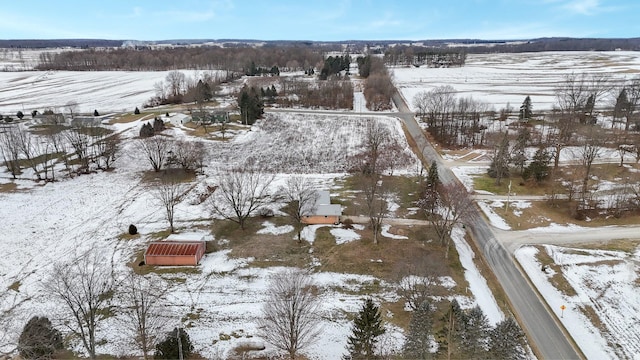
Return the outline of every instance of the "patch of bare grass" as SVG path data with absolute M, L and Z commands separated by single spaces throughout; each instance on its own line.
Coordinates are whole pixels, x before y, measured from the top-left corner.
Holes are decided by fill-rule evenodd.
M 577 294 L 575 290 L 571 285 L 566 279 L 563 274 L 563 270 L 561 266 L 555 264 L 554 260 L 549 256 L 544 247 L 540 246 L 536 246 L 539 250 L 536 256 L 537 260 L 543 265 L 554 271 L 554 273 L 549 280 L 552 285 L 553 286 L 564 294 L 568 296 L 576 296 Z

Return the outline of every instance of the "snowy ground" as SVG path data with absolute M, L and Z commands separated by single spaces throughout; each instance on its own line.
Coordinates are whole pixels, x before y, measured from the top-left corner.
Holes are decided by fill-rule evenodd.
M 516 257 L 548 304 L 555 312 L 588 359 L 638 359 L 640 352 L 640 332 L 637 327 L 640 322 L 640 292 L 638 286 L 638 272 L 640 268 L 640 250 L 631 253 L 612 251 L 575 249 L 546 245 L 540 250 L 536 247 L 526 246 L 516 251 Z M 549 281 L 558 271 L 567 281 L 576 294 L 566 294 L 555 288 Z M 536 256 L 538 251 L 542 251 L 549 255 L 560 270 L 551 267 L 545 272 L 541 271 L 541 265 Z M 603 329 L 597 329 L 587 316 L 588 312 L 595 314 Z M 567 308 L 562 312 L 563 305 Z
M 0 288 L 7 290 L 0 294 L 0 312 L 12 308 L 12 320 L 0 332 L 0 351 L 10 350 L 24 323 L 32 316 L 45 314 L 58 321 L 63 308 L 43 291 L 53 265 L 62 262 L 68 262 L 87 251 L 97 251 L 114 264 L 116 275 L 123 276 L 131 270 L 126 265 L 152 239 L 151 235 L 168 227 L 163 212 L 141 178 L 149 166 L 142 155 L 134 150 L 133 141 L 142 123 L 138 122 L 111 125 L 125 138 L 121 155 L 115 162 L 115 170 L 76 177 L 42 185 L 23 179 L 17 180 L 18 192 L 0 193 L 0 216 L 5 222 L 0 246 L 5 252 L 0 267 Z M 177 326 L 182 318 L 199 353 L 208 358 L 227 355 L 232 348 L 247 342 L 262 342 L 257 335 L 256 320 L 261 314 L 269 275 L 281 268 L 258 269 L 250 266 L 252 259 L 230 259 L 227 249 L 206 255 L 196 274 L 180 273 L 150 274 L 154 281 L 174 283 L 171 293 L 164 301 L 170 315 L 168 327 Z M 328 172 L 344 168 L 344 156 L 357 150 L 362 136 L 361 117 L 270 114 L 265 119 L 226 142 L 204 141 L 212 155 L 203 175 L 197 177 L 194 192 L 214 182 L 218 168 L 241 163 L 248 154 L 265 167 L 279 172 L 273 187 L 281 185 L 288 175 L 302 172 L 323 188 L 331 189 L 335 178 L 344 175 Z M 345 314 L 356 312 L 361 305 L 362 296 L 352 295 L 378 278 L 350 274 L 314 273 L 314 280 L 322 291 L 323 331 L 317 342 L 307 353 L 310 359 L 341 358 L 351 326 Z M 223 246 L 226 239 L 212 239 L 211 235 L 193 229 L 198 225 L 207 226 L 210 213 L 205 204 L 196 205 L 195 194 L 190 192 L 175 210 L 177 233 L 175 239 L 204 239 L 217 241 Z M 493 323 L 501 316 L 485 283 L 479 282 L 470 249 L 459 248 L 468 280 L 474 282 L 470 289 L 475 298 L 467 298 L 468 304 L 480 304 Z M 105 321 L 97 336 L 106 342 L 98 347 L 98 352 L 120 355 L 135 353 L 119 325 L 120 317 L 115 316 Z M 401 143 L 406 143 L 398 120 L 381 117 L 367 117 L 367 121 L 378 121 L 388 127 Z M 277 226 L 266 220 L 258 232 L 262 234 L 290 234 L 292 241 L 296 235 L 291 226 Z M 352 231 L 333 226 L 331 232 L 339 243 L 359 240 L 358 225 Z M 403 341 L 402 330 L 388 324 L 386 343 L 389 349 L 399 348 Z M 130 224 L 135 224 L 141 235 L 138 239 L 120 240 Z M 166 132 L 174 137 L 188 139 L 189 130 L 178 125 Z M 386 291 L 373 296 L 379 301 L 397 301 L 397 294 Z M 302 236 L 312 244 L 316 227 L 308 226 Z M 0 171 L 1 183 L 13 182 L 3 167 Z M 390 233 L 386 227 L 381 235 L 392 239 L 404 238 Z M 383 284 L 383 288 L 388 289 L 394 284 Z M 317 150 L 321 156 L 305 149 Z M 265 355 L 274 350 L 268 346 Z M 25 171 L 24 178 L 30 178 L 29 172 Z M 78 343 L 74 350 L 82 351 Z
M 450 85 L 457 91 L 459 96 L 469 96 L 487 103 L 496 110 L 506 107 L 508 103 L 517 110 L 528 94 L 531 98 L 534 109 L 543 110 L 550 110 L 555 102 L 554 89 L 568 74 L 593 73 L 606 73 L 618 81 L 636 76 L 640 73 L 640 53 L 634 52 L 537 52 L 539 53 L 468 54 L 465 66 L 457 68 L 429 68 L 425 66 L 418 68 L 393 68 L 394 80 L 411 108 L 414 95 L 422 91 L 428 91 L 438 86 Z

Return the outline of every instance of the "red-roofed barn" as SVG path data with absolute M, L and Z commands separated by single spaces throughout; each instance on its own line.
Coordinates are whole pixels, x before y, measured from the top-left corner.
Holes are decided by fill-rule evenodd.
M 205 252 L 205 241 L 162 241 L 160 242 L 154 242 L 150 244 L 145 253 L 144 258 L 145 264 L 150 265 L 170 265 L 174 266 L 179 265 L 198 265 Z

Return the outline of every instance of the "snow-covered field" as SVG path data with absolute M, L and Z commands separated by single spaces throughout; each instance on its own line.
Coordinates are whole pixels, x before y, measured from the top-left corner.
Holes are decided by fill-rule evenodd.
M 90 113 L 97 109 L 100 113 L 119 112 L 132 112 L 135 107 L 142 109 L 143 104 L 155 95 L 154 85 L 159 82 L 164 82 L 169 71 L 140 71 L 136 72 L 128 71 L 24 71 L 20 72 L 0 72 L 0 114 L 15 114 L 18 110 L 27 114 L 36 109 L 41 113 L 46 109 L 51 109 L 57 112 L 68 112 L 64 105 L 73 100 L 78 104 L 79 112 Z M 183 70 L 187 78 L 198 79 L 203 73 L 199 71 Z
M 430 90 L 437 86 L 450 85 L 458 92 L 458 96 L 469 96 L 487 103 L 496 110 L 506 107 L 507 103 L 517 110 L 527 95 L 531 97 L 534 110 L 550 110 L 554 103 L 554 88 L 563 81 L 566 75 L 586 73 L 606 73 L 614 80 L 620 81 L 640 74 L 640 53 L 636 52 L 538 52 L 540 53 L 468 54 L 465 66 L 450 68 L 393 68 L 394 81 L 412 109 L 413 98 L 417 93 Z
M 576 249 L 547 245 L 540 250 L 536 247 L 526 246 L 516 251 L 516 257 L 553 311 L 556 311 L 559 318 L 588 359 L 637 359 L 640 353 L 640 290 L 638 286 L 638 271 L 640 271 L 640 250 L 631 253 L 612 251 Z M 575 293 L 569 294 L 561 292 L 552 285 L 550 279 L 557 273 L 553 266 L 545 271 L 541 271 L 542 264 L 535 258 L 539 251 L 544 251 L 552 260 Z M 590 313 L 596 316 L 604 331 L 599 331 L 588 317 Z M 562 312 L 563 305 L 567 308 Z

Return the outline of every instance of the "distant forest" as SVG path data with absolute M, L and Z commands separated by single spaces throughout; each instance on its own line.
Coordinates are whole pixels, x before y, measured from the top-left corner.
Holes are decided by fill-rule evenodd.
M 464 66 L 466 54 L 499 52 L 586 51 L 640 50 L 640 38 L 616 39 L 541 38 L 525 41 L 495 41 L 466 39 L 411 41 L 358 41 L 330 42 L 296 41 L 220 40 L 172 40 L 152 42 L 123 40 L 103 40 L 81 39 L 59 40 L 0 40 L 0 48 L 40 48 L 65 47 L 85 49 L 87 51 L 64 51 L 58 54 L 49 52 L 41 53 L 37 70 L 170 70 L 177 69 L 226 70 L 234 72 L 246 72 L 251 63 L 264 68 L 276 67 L 283 71 L 321 69 L 325 58 L 332 52 L 383 54 L 385 62 L 390 65 Z

